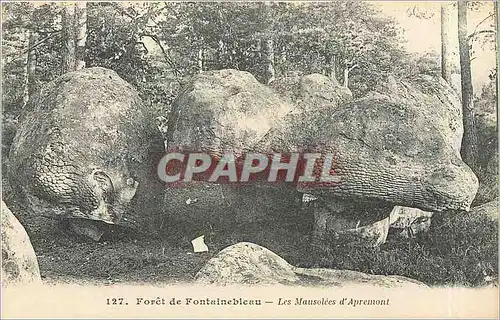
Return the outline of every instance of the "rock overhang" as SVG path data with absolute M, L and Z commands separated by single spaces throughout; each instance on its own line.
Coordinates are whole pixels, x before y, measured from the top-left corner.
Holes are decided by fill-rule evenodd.
M 348 199 L 368 199 L 385 201 L 390 203 L 433 211 L 440 211 L 449 209 L 468 210 L 477 190 L 477 179 L 470 169 L 460 158 L 460 143 L 463 132 L 460 102 L 451 88 L 444 82 L 429 76 L 417 77 L 410 81 L 392 81 L 387 88 L 352 101 L 342 92 L 330 95 L 347 97 L 340 103 L 333 103 L 328 107 L 325 98 L 312 104 L 322 110 L 317 110 L 304 107 L 308 99 L 319 98 L 306 92 L 300 100 L 301 108 L 294 106 L 283 98 L 257 82 L 249 73 L 232 70 L 221 70 L 202 73 L 194 77 L 177 98 L 174 107 L 178 115 L 171 118 L 169 139 L 168 144 L 172 147 L 182 146 L 193 149 L 214 151 L 220 153 L 245 150 L 266 153 L 280 152 L 285 153 L 311 151 L 333 152 L 335 156 L 333 168 L 345 182 L 330 187 L 323 185 L 315 189 L 298 187 L 298 191 L 321 195 L 326 193 Z M 211 124 L 216 138 L 200 138 L 191 134 L 200 124 L 190 122 L 199 114 L 201 108 L 210 119 L 203 119 Z M 246 117 L 256 120 L 260 115 L 272 122 L 254 122 L 258 132 L 253 132 L 236 121 Z M 338 88 L 338 84 L 325 85 L 322 76 L 320 81 L 312 82 L 326 88 Z M 265 104 L 248 108 L 240 109 L 245 104 L 258 101 Z M 236 135 L 231 130 L 245 132 L 244 139 L 235 139 Z M 294 88 L 307 85 L 308 81 L 292 80 L 300 84 Z M 244 110 L 244 117 L 236 116 L 234 110 Z M 273 104 L 279 104 L 281 108 L 273 108 Z

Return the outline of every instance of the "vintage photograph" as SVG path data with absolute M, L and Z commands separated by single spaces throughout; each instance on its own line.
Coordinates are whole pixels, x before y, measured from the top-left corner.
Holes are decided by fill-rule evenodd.
M 1 42 L 2 92 L 1 159 L 2 317 L 120 317 L 120 313 L 168 318 L 175 312 L 182 317 L 224 317 L 236 311 L 247 317 L 261 315 L 264 308 L 280 308 L 276 317 L 298 317 L 298 311 L 332 319 L 349 309 L 348 315 L 368 317 L 398 308 L 404 295 L 396 292 L 408 292 L 406 303 L 416 303 L 406 317 L 457 315 L 467 306 L 444 289 L 471 293 L 467 316 L 498 317 L 499 244 L 498 213 L 498 3 L 494 1 L 386 1 L 338 0 L 334 1 L 224 1 L 217 2 L 159 1 L 84 1 L 78 2 L 2 1 Z M 411 294 L 439 290 L 449 299 L 430 301 L 443 307 L 434 313 L 419 306 L 425 301 Z M 42 301 L 54 300 L 51 292 L 67 287 L 60 304 L 56 309 Z M 147 291 L 122 291 L 125 286 Z M 396 299 L 377 292 L 394 292 Z M 266 287 L 261 295 L 251 290 Z M 241 288 L 226 295 L 226 288 Z

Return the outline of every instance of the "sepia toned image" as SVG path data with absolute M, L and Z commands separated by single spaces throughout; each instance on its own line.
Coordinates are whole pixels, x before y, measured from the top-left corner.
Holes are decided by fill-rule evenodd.
M 111 2 L 97 1 L 66 2 L 2 1 L 2 95 L 1 158 L 2 318 L 444 318 L 499 318 L 498 140 L 497 28 L 499 11 L 497 1 L 336 1 Z

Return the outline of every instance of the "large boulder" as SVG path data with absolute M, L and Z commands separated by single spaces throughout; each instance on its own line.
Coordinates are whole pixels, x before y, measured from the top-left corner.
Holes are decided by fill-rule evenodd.
M 325 235 L 325 229 L 330 233 L 341 233 L 351 230 L 353 226 L 364 235 L 372 234 L 371 240 L 381 244 L 387 235 L 387 221 L 393 207 L 380 207 L 381 202 L 420 209 L 426 211 L 441 211 L 449 209 L 469 210 L 478 188 L 478 181 L 471 169 L 460 158 L 460 145 L 463 132 L 460 101 L 451 87 L 440 78 L 421 75 L 404 81 L 391 78 L 384 86 L 359 99 L 320 112 L 304 112 L 289 114 L 281 127 L 277 125 L 260 143 L 259 148 L 285 152 L 313 152 L 333 154 L 333 171 L 339 180 L 328 183 L 298 183 L 298 190 L 323 200 L 317 213 L 316 235 Z M 363 219 L 359 219 L 352 209 L 352 203 L 362 202 Z M 368 201 L 372 201 L 372 210 L 364 210 Z M 380 217 L 381 210 L 386 211 Z
M 297 106 L 300 111 L 305 112 L 320 112 L 326 109 L 330 109 L 352 100 L 352 94 L 348 88 L 341 86 L 335 78 L 330 78 L 320 74 L 310 74 L 300 77 L 287 77 L 275 80 L 270 86 L 281 95 L 289 100 Z
M 173 104 L 169 119 L 167 134 L 167 149 L 203 152 L 209 152 L 213 154 L 222 154 L 226 152 L 240 154 L 246 151 L 264 137 L 270 129 L 276 125 L 285 115 L 293 111 L 294 107 L 283 101 L 269 88 L 261 84 L 248 72 L 229 69 L 214 71 L 209 71 L 197 75 L 183 88 Z
M 1 230 L 2 246 L 2 272 L 1 276 L 2 282 L 2 287 L 15 284 L 19 284 L 36 283 L 41 282 L 41 278 L 37 258 L 27 233 L 20 223 L 2 200 L 1 208 L 2 224 Z
M 439 211 L 450 209 L 469 210 L 478 187 L 477 178 L 468 166 L 461 160 L 459 152 L 459 139 L 463 131 L 460 119 L 460 104 L 456 96 L 445 82 L 433 78 L 423 77 L 411 82 L 398 82 L 398 88 L 407 88 L 407 91 L 383 94 L 375 93 L 332 109 L 327 113 L 306 113 L 299 116 L 291 116 L 284 127 L 276 127 L 263 142 L 269 149 L 290 152 L 306 151 L 310 152 L 333 153 L 333 170 L 339 181 L 328 183 L 299 183 L 298 190 L 319 196 L 332 195 L 346 199 L 365 199 L 382 200 L 398 205 L 413 207 L 424 210 Z M 447 92 L 446 99 L 440 96 Z
M 380 94 L 387 97 L 392 97 L 402 103 L 411 104 L 415 110 L 422 110 L 419 116 L 424 121 L 428 121 L 429 125 L 437 129 L 440 134 L 453 149 L 458 157 L 460 155 L 461 143 L 463 133 L 462 110 L 460 99 L 455 90 L 442 78 L 424 74 L 420 74 L 404 80 L 398 80 L 393 77 L 389 77 L 387 82 L 382 84 L 367 96 L 377 97 Z
M 226 69 L 228 70 L 210 71 L 194 76 L 181 92 L 174 102 L 169 119 L 167 134 L 167 151 L 194 152 L 208 153 L 216 161 L 223 153 L 230 153 L 238 157 L 249 151 L 263 151 L 253 148 L 284 116 L 295 109 L 292 105 L 282 100 L 269 88 L 261 84 L 248 72 Z M 191 238 L 200 233 L 207 233 L 214 228 L 232 226 L 238 223 L 254 222 L 269 218 L 272 212 L 295 212 L 292 207 L 300 205 L 300 193 L 293 188 L 284 188 L 253 184 L 239 185 L 235 183 L 219 184 L 203 181 L 194 181 L 166 185 L 164 206 L 166 223 L 186 224 L 187 232 Z
M 30 100 L 21 120 L 10 151 L 9 177 L 11 182 L 25 198 L 34 214 L 71 218 L 71 224 L 74 230 L 98 240 L 109 225 L 120 224 L 131 227 L 141 227 L 151 207 L 155 207 L 155 196 L 161 188 L 154 169 L 158 159 L 164 152 L 162 138 L 154 123 L 152 114 L 141 100 L 136 90 L 113 71 L 102 68 L 90 68 L 65 74 L 43 86 Z
M 337 287 L 357 285 L 363 285 L 393 288 L 397 287 L 412 288 L 427 287 L 422 282 L 400 276 L 392 276 L 374 275 L 348 270 L 336 270 L 321 268 L 310 269 L 295 267 L 273 252 L 261 246 L 246 242 L 241 242 L 224 249 L 206 263 L 204 267 L 195 275 L 195 283 L 207 285 L 270 285 L 309 286 L 333 286 Z
M 303 106 L 295 108 L 281 100 L 247 73 L 230 70 L 223 70 L 197 75 L 175 101 L 169 124 L 168 145 L 171 150 L 207 151 L 212 154 L 232 153 L 237 155 L 250 151 L 273 153 L 309 152 L 332 153 L 334 157 L 334 174 L 341 180 L 327 183 L 298 183 L 297 191 L 310 194 L 323 200 L 325 212 L 315 212 L 318 228 L 360 231 L 380 244 L 387 235 L 389 216 L 394 205 L 406 206 L 428 211 L 441 211 L 451 209 L 468 210 L 477 190 L 477 178 L 460 157 L 460 143 L 463 132 L 461 117 L 461 105 L 456 95 L 446 82 L 430 76 L 421 76 L 405 81 L 390 79 L 385 87 L 362 98 L 346 103 L 349 98 L 334 81 L 320 75 L 305 76 L 300 81 L 301 95 L 288 95 L 288 100 Z M 238 210 L 251 217 L 255 215 L 256 210 L 239 206 Z M 361 201 L 364 208 L 374 207 L 362 212 L 351 205 Z M 289 192 L 289 203 L 295 203 L 299 194 Z M 260 195 L 251 199 L 255 203 L 265 203 Z M 241 196 L 236 201 L 228 206 L 233 207 L 241 203 Z M 269 192 L 268 202 L 272 203 L 276 198 Z M 345 208 L 331 212 L 332 207 Z M 175 212 L 176 208 L 170 207 L 168 211 Z

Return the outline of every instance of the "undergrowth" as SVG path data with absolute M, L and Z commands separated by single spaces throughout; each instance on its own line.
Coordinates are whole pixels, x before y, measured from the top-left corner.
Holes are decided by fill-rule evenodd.
M 319 249 L 314 250 L 311 258 L 301 263 L 305 267 L 322 267 L 355 270 L 374 274 L 399 275 L 406 276 L 423 282 L 432 286 L 458 286 L 475 287 L 489 285 L 493 283 L 498 284 L 498 224 L 485 216 L 466 213 L 444 213 L 434 215 L 430 230 L 426 233 L 419 235 L 413 239 L 390 239 L 384 244 L 379 247 L 368 247 L 346 238 L 329 243 L 329 250 Z

